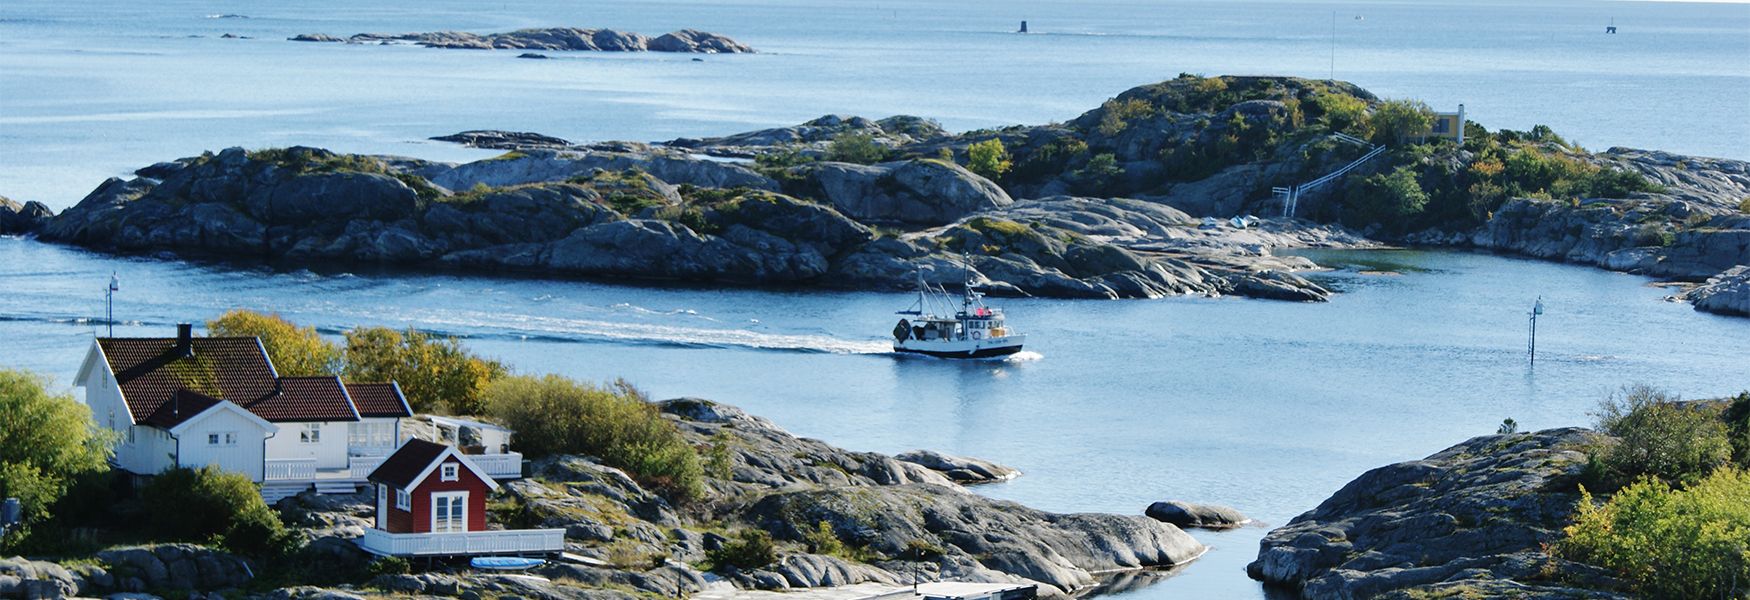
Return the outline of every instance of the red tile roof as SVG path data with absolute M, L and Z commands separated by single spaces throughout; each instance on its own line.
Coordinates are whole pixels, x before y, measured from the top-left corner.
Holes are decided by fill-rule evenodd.
M 176 338 L 101 338 L 97 339 L 136 422 L 146 422 L 153 418 L 178 390 L 189 390 L 210 397 L 227 399 L 244 406 L 275 392 L 275 372 L 258 340 L 254 338 L 192 338 L 193 357 L 182 357 L 175 351 Z
M 182 389 L 173 393 L 170 401 L 161 404 L 157 410 L 141 422 L 165 429 L 170 429 L 192 417 L 224 401 L 201 393 Z
M 345 383 L 345 389 L 357 408 L 359 416 L 367 418 L 408 417 L 412 415 L 410 408 L 396 383 Z
M 368 480 L 383 483 L 399 489 L 408 489 L 409 485 L 449 448 L 448 446 L 414 438 L 408 440 L 402 447 L 385 459 L 383 463 L 367 477 Z
M 251 412 L 271 422 L 302 421 L 356 421 L 360 418 L 340 379 L 336 376 L 279 377 L 280 393 L 266 396 L 252 402 L 240 404 Z

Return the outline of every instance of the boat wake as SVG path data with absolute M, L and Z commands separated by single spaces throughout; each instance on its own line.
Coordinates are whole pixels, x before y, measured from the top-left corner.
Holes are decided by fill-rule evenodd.
M 820 334 L 772 333 L 747 329 L 689 326 L 506 314 L 491 315 L 475 314 L 471 315 L 433 315 L 417 320 L 416 327 L 438 329 L 451 328 L 475 331 L 468 337 L 595 343 L 624 343 L 685 348 L 734 348 L 809 353 L 852 354 L 879 354 L 891 351 L 891 344 L 878 340 L 848 340 Z M 692 310 L 670 312 L 644 311 L 665 316 L 695 316 Z M 717 322 L 707 317 L 696 317 L 701 320 Z

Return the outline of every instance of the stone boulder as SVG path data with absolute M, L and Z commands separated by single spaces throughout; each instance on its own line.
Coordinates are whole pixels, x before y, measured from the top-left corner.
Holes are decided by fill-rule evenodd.
M 179 590 L 216 590 L 240 587 L 252 578 L 252 571 L 243 559 L 225 552 L 188 544 L 166 544 L 157 546 L 120 548 L 101 551 L 93 557 L 109 565 L 124 565 L 145 585 L 142 589 L 163 588 Z
M 749 157 L 791 150 L 809 150 L 812 157 L 822 155 L 826 145 L 833 139 L 846 134 L 868 135 L 886 145 L 900 145 L 943 138 L 946 134 L 939 124 L 915 116 L 899 115 L 876 121 L 854 115 L 825 115 L 799 125 L 759 130 L 713 138 L 682 138 L 666 142 L 666 146 L 728 152 Z
M 0 234 L 14 234 L 31 232 L 40 227 L 54 216 L 53 212 L 40 202 L 32 201 L 22 205 L 0 195 Z
M 1251 519 L 1231 508 L 1223 506 L 1193 504 L 1175 501 L 1165 501 L 1151 504 L 1145 511 L 1145 516 L 1181 527 L 1193 527 L 1211 529 L 1231 529 L 1251 523 Z
M 746 518 L 780 539 L 799 540 L 821 522 L 827 522 L 837 536 L 879 556 L 898 557 L 921 548 L 935 548 L 950 555 L 975 557 L 987 568 L 1046 583 L 1070 592 L 1094 584 L 1094 572 L 1181 564 L 1199 557 L 1206 548 L 1176 527 L 1139 516 L 1088 514 L 1058 515 L 930 485 L 903 485 L 772 493 L 746 510 Z
M 952 456 L 930 450 L 913 450 L 893 456 L 896 460 L 918 464 L 941 473 L 960 484 L 989 483 L 1007 481 L 1021 475 L 1020 471 L 985 460 L 974 458 Z
M 572 143 L 564 139 L 531 132 L 511 132 L 492 130 L 472 130 L 449 135 L 429 138 L 433 140 L 450 142 L 469 147 L 508 150 L 529 150 L 536 149 L 565 150 L 573 147 Z
M 573 177 L 586 176 L 597 170 L 614 172 L 637 169 L 671 185 L 690 184 L 698 187 L 727 189 L 742 187 L 758 190 L 777 191 L 781 188 L 776 182 L 741 165 L 693 158 L 680 151 L 649 148 L 641 145 L 627 148 L 623 151 L 604 151 L 560 152 L 548 150 L 528 150 L 519 155 L 466 163 L 434 177 L 431 182 L 449 189 L 465 190 L 480 184 L 492 187 L 507 187 L 535 183 L 564 181 Z
M 7 559 L 0 558 L 0 598 L 19 598 L 25 600 L 56 600 L 86 593 L 94 593 L 99 589 L 86 578 L 56 563 L 30 560 L 18 557 Z
M 300 34 L 287 39 L 290 41 L 309 42 L 345 42 L 346 40 L 336 37 L 324 34 L 317 33 L 315 34 Z
M 880 220 L 931 225 L 945 224 L 975 212 L 1009 205 L 1014 201 L 996 184 L 955 164 L 933 159 L 919 159 L 909 161 L 868 166 L 843 163 L 822 163 L 796 168 L 811 181 L 819 186 L 825 199 L 840 212 L 858 220 Z
M 647 47 L 650 51 L 708 53 L 755 53 L 754 49 L 725 36 L 689 29 L 683 29 L 659 37 L 649 42 Z
M 875 566 L 850 563 L 836 557 L 810 554 L 785 556 L 778 564 L 771 567 L 771 571 L 783 577 L 791 588 L 835 587 L 870 582 L 892 585 L 901 585 L 906 581 L 900 576 Z
M 1592 588 L 1613 582 L 1597 569 L 1555 558 L 1543 552 L 1543 546 L 1558 539 L 1579 498 L 1578 485 L 1586 460 L 1578 450 L 1593 434 L 1585 429 L 1567 428 L 1532 433 L 1480 436 L 1423 459 L 1375 469 L 1358 477 L 1315 508 L 1268 534 L 1260 544 L 1259 558 L 1247 567 L 1248 575 L 1267 584 L 1291 587 L 1307 600 L 1371 598 L 1390 593 L 1428 598 L 1435 586 L 1458 581 L 1539 583 L 1546 590 L 1560 589 L 1550 581 L 1577 582 Z M 1575 597 L 1596 597 L 1568 590 Z
M 1750 316 L 1750 265 L 1739 265 L 1711 278 L 1703 285 L 1681 294 L 1680 299 L 1693 303 L 1696 309 L 1719 314 Z

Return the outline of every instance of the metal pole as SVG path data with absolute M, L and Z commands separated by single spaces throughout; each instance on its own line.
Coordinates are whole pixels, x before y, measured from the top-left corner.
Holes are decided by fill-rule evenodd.
M 1530 364 L 1535 366 L 1535 350 L 1536 320 L 1537 316 L 1534 311 L 1530 316 L 1530 335 L 1529 348 Z

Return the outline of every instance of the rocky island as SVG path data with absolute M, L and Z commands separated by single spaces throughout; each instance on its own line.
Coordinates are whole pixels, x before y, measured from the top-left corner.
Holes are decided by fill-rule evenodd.
M 1492 132 L 1468 122 L 1464 144 L 1424 137 L 1431 110 L 1417 102 L 1382 100 L 1351 84 L 1284 77 L 1184 77 L 1132 89 L 1067 123 L 951 134 L 925 118 L 828 116 L 804 124 L 715 138 L 581 144 L 539 134 L 472 130 L 439 139 L 509 151 L 501 157 L 459 165 L 403 158 L 339 155 L 315 148 L 224 151 L 143 167 L 135 179 L 106 181 L 76 206 L 32 228 L 41 239 L 121 252 L 380 262 L 572 277 L 652 278 L 747 284 L 802 284 L 864 289 L 905 289 L 921 268 L 933 282 L 959 285 L 962 269 L 993 295 L 1136 299 L 1203 293 L 1319 302 L 1330 292 L 1297 274 L 1318 265 L 1276 251 L 1306 247 L 1365 248 L 1392 242 L 1504 251 L 1662 277 L 1686 289 L 1673 297 L 1722 314 L 1750 314 L 1750 282 L 1741 266 L 1750 263 L 1750 172 L 1745 162 L 1620 149 L 1595 154 L 1571 147 L 1547 129 Z M 1342 168 L 1348 175 L 1300 193 L 1291 218 L 1280 190 Z
M 647 51 L 693 53 L 755 53 L 754 49 L 725 36 L 691 29 L 684 29 L 653 38 L 641 34 L 610 29 L 561 28 L 524 29 L 522 30 L 484 35 L 457 31 L 397 34 L 363 33 L 346 38 L 340 38 L 323 34 L 301 34 L 288 39 L 292 41 L 315 42 L 343 42 L 353 44 L 413 44 L 431 48 L 468 49 L 506 49 L 562 51 Z

